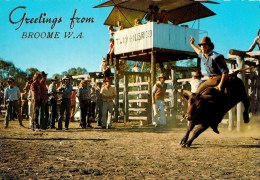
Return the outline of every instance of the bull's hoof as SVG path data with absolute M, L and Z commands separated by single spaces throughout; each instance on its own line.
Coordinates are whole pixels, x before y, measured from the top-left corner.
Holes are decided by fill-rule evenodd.
M 248 112 L 243 112 L 243 115 L 244 123 L 249 123 L 249 121 L 250 121 Z
M 213 131 L 218 134 L 220 133 L 218 129 L 217 128 L 213 128 Z
M 181 147 L 184 148 L 190 148 L 190 145 L 186 144 L 181 144 Z

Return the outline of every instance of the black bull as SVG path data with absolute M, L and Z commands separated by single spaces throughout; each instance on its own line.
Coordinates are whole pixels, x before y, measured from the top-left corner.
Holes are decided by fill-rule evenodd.
M 214 88 L 208 88 L 199 94 L 193 93 L 184 93 L 184 97 L 188 100 L 188 104 L 187 111 L 185 117 L 189 122 L 187 131 L 180 144 L 184 147 L 190 147 L 193 141 L 204 131 L 211 126 L 214 132 L 219 133 L 217 128 L 219 123 L 222 121 L 224 115 L 233 107 L 238 103 L 242 102 L 244 106 L 243 118 L 245 123 L 249 123 L 249 114 L 248 116 L 249 108 L 249 100 L 242 80 L 236 77 L 228 77 L 227 84 L 225 92 L 221 92 Z M 195 126 L 198 125 L 195 130 L 191 138 L 189 139 L 189 135 Z

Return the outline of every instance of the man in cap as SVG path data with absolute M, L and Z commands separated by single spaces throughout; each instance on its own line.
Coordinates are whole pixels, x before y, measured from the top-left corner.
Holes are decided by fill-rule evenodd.
M 199 87 L 204 81 L 205 80 L 200 79 L 204 77 L 201 72 L 200 70 L 197 70 L 194 75 L 192 80 L 189 82 L 191 86 L 191 92 L 194 93 L 196 92 Z
M 57 130 L 62 130 L 62 123 L 64 119 L 64 114 L 66 111 L 65 126 L 65 130 L 68 130 L 70 117 L 70 99 L 71 93 L 73 89 L 72 85 L 70 83 L 70 77 L 66 75 L 66 76 L 63 77 L 63 82 L 57 90 L 61 92 L 62 92 L 62 98 L 60 108 L 60 116 L 58 120 L 58 126 Z
M 91 87 L 90 84 L 90 80 L 89 78 L 86 80 L 81 80 L 79 89 L 77 91 L 77 96 L 79 101 L 80 111 L 80 125 L 82 128 L 91 127 L 92 127 L 90 123 L 90 91 Z M 86 123 L 86 119 L 87 121 L 87 126 Z
M 153 118 L 153 122 L 152 122 L 155 127 L 159 126 L 157 125 L 158 113 L 158 108 L 160 112 L 160 125 L 166 125 L 166 123 L 164 111 L 164 101 L 166 90 L 170 88 L 170 89 L 174 89 L 174 86 L 169 84 L 166 84 L 165 81 L 165 77 L 163 73 L 161 73 L 158 78 L 159 82 L 158 82 L 153 86 L 152 91 L 152 95 L 153 111 L 154 115 Z
M 204 38 L 203 36 L 201 43 L 197 44 L 201 47 L 200 48 L 198 47 L 194 44 L 195 40 L 192 36 L 190 39 L 190 44 L 191 46 L 198 55 L 202 62 L 204 63 L 209 79 L 200 85 L 196 92 L 198 93 L 201 92 L 208 87 L 214 87 L 220 91 L 224 90 L 224 84 L 228 76 L 229 70 L 226 63 L 223 55 L 213 51 L 214 47 L 214 45 L 209 37 L 205 36 Z
M 41 73 L 41 78 L 40 82 L 41 88 L 42 94 L 41 92 L 42 98 L 40 99 L 42 99 L 41 103 L 40 112 L 40 124 L 39 124 L 41 129 L 47 129 L 49 116 L 49 112 L 48 99 L 48 87 L 46 83 L 46 79 L 48 74 L 46 74 L 43 70 Z
M 57 117 L 57 83 L 58 79 L 57 76 L 53 76 L 51 79 L 51 83 L 48 88 L 49 101 L 50 105 L 50 120 L 48 126 L 49 124 L 49 128 L 54 129 L 55 127 L 55 121 Z
M 114 87 L 111 87 L 110 79 L 107 76 L 104 80 L 105 85 L 102 88 L 100 92 L 103 101 L 102 114 L 102 127 L 103 129 L 107 128 L 110 129 L 112 124 L 111 119 L 112 119 L 112 115 L 114 106 L 114 102 L 113 101 L 116 95 L 116 92 Z
M 17 115 L 19 122 L 20 126 L 24 127 L 22 123 L 22 119 L 20 107 L 20 100 L 21 96 L 20 95 L 20 91 L 18 87 L 16 86 L 14 86 L 14 79 L 10 78 L 9 78 L 7 82 L 8 86 L 5 88 L 4 93 L 4 106 L 8 105 L 7 106 L 7 111 L 4 123 L 4 127 L 7 128 L 9 123 L 10 117 L 12 110 L 13 109 L 14 109 Z

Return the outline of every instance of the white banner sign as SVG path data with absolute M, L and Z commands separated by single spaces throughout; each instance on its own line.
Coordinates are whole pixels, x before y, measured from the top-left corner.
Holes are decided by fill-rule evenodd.
M 152 22 L 146 24 L 126 29 L 116 32 L 114 37 L 115 43 L 115 55 L 126 53 L 138 51 L 155 48 L 160 48 L 172 50 L 178 50 L 183 51 L 194 52 L 189 43 L 190 36 L 194 37 L 197 43 L 199 35 L 198 30 L 179 26 L 175 26 L 170 24 L 159 24 Z

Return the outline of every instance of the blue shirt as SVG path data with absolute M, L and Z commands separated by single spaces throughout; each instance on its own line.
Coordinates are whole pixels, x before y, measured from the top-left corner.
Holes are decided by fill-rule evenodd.
M 20 91 L 18 87 L 16 86 L 11 87 L 13 88 L 9 87 L 6 87 L 4 91 L 4 98 L 6 102 L 15 101 L 20 99 Z
M 217 75 L 221 76 L 224 73 L 228 73 L 229 71 L 227 65 L 223 56 L 224 55 L 219 54 L 214 51 L 211 51 L 208 56 L 209 57 L 205 57 L 203 53 L 201 51 L 198 56 L 204 64 L 205 68 L 207 72 L 208 76 L 213 76 Z

